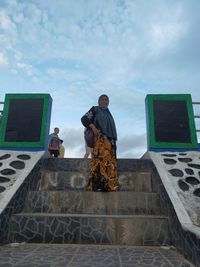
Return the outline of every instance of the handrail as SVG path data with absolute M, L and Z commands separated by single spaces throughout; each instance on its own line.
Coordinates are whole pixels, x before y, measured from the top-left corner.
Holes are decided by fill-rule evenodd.
M 200 105 L 200 102 L 196 101 L 198 102 L 192 102 L 193 105 Z M 200 119 L 200 115 L 194 115 L 194 118 L 199 119 Z M 196 132 L 200 132 L 200 129 L 196 129 Z
M 4 102 L 2 101 L 0 101 L 0 105 L 1 103 L 3 106 Z M 3 112 L 3 110 L 0 110 L 0 114 L 4 113 Z

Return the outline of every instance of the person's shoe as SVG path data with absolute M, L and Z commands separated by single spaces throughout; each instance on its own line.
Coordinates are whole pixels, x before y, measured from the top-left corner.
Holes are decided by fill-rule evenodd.
M 115 191 L 114 192 L 119 190 L 119 186 L 115 186 L 111 191 Z
M 103 190 L 99 188 L 97 189 L 95 189 L 94 192 L 101 192 Z

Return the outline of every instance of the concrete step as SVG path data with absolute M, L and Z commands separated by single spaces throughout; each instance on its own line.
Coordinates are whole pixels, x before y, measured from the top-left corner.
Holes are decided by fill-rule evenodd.
M 71 213 L 104 214 L 160 214 L 161 212 L 159 197 L 157 193 L 122 191 L 105 193 L 101 192 L 77 191 L 29 191 L 27 199 L 25 205 L 25 212 L 35 212 L 58 213 Z
M 88 172 L 90 165 L 91 160 L 89 159 L 73 158 L 49 158 L 43 160 L 43 168 L 44 170 L 55 171 L 73 171 Z M 121 172 L 121 171 L 142 172 L 151 172 L 151 170 L 155 168 L 155 167 L 151 160 L 147 159 L 117 159 L 117 170 Z
M 84 244 L 36 244 L 32 243 L 30 244 L 24 243 L 26 244 L 18 244 L 14 247 L 9 245 L 1 246 L 0 249 L 1 254 L 0 261 L 0 266 L 3 267 L 9 266 L 22 267 L 48 266 L 55 267 L 61 266 L 76 267 L 141 267 L 173 267 L 171 266 L 180 267 L 194 267 L 194 265 L 190 263 L 181 255 L 177 251 L 174 247 L 128 246 L 121 246 Z
M 154 246 L 169 245 L 171 244 L 168 222 L 167 218 L 163 216 L 150 215 L 146 216 L 136 215 L 102 215 L 80 214 L 64 214 L 28 213 L 23 213 L 21 214 L 17 214 L 11 217 L 10 224 L 10 242 L 59 243 L 90 244 L 102 244 L 125 245 L 150 245 Z
M 86 185 L 88 181 L 89 176 L 88 172 L 72 171 L 57 171 L 43 170 L 41 174 L 41 179 L 38 185 L 38 190 L 85 190 Z M 125 191 L 151 192 L 152 192 L 152 178 L 150 172 L 140 172 L 124 171 L 122 172 L 118 172 L 118 179 L 120 187 L 120 190 Z

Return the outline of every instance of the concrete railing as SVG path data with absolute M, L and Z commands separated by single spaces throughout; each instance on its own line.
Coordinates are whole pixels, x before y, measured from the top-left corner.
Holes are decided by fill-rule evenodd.
M 193 105 L 199 105 L 200 108 L 200 102 L 192 102 Z M 200 115 L 194 115 L 195 120 L 196 119 L 200 119 Z M 196 129 L 196 132 L 200 132 L 200 129 Z
M 0 119 L 1 119 L 3 112 L 3 110 L 0 106 Z M 5 103 L 1 101 L 0 100 L 0 105 L 3 105 Z

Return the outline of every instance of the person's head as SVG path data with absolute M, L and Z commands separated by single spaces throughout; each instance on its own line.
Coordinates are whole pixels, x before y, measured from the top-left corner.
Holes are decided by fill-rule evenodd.
M 59 133 L 59 128 L 57 127 L 54 128 L 54 133 L 57 134 Z
M 103 94 L 99 97 L 98 102 L 99 106 L 105 108 L 107 108 L 109 104 L 109 97 L 107 95 Z

